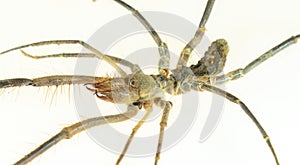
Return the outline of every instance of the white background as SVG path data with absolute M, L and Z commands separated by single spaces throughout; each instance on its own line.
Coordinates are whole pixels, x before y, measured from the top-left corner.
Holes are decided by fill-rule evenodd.
M 264 127 L 270 136 L 280 161 L 283 165 L 300 163 L 297 152 L 300 147 L 299 139 L 300 115 L 299 103 L 300 93 L 299 57 L 300 48 L 299 44 L 292 46 L 257 68 L 242 79 L 228 84 L 227 89 L 246 103 Z M 47 1 L 29 1 L 2 1 L 0 7 L 1 28 L 0 33 L 0 51 L 20 45 L 43 40 L 62 39 L 77 39 L 86 40 L 102 25 L 129 12 L 112 1 L 105 0 L 94 3 L 90 1 Z M 230 45 L 231 50 L 227 60 L 226 71 L 245 66 L 249 62 L 270 48 L 293 35 L 300 34 L 299 7 L 299 1 L 294 0 L 278 1 L 264 0 L 240 1 L 228 0 L 216 2 L 210 18 L 207 24 L 207 34 L 213 40 L 219 38 L 226 38 Z M 54 88 L 48 90 L 50 94 L 46 97 L 47 88 L 36 89 L 32 88 L 6 90 L 0 97 L 0 127 L 1 131 L 0 150 L 0 164 L 11 164 L 67 125 L 78 120 L 72 102 L 68 104 L 67 87 L 61 95 L 60 91 L 50 104 Z M 275 164 L 272 155 L 257 129 L 237 105 L 227 102 L 224 108 L 224 114 L 219 126 L 212 136 L 204 143 L 197 142 L 206 115 L 200 116 L 189 134 L 179 144 L 162 154 L 159 164 L 182 164 L 187 162 L 194 162 L 190 164 Z M 107 151 L 98 146 L 83 133 L 73 139 L 61 143 L 35 160 L 32 164 L 62 164 L 62 162 L 70 164 L 114 164 L 118 156 Z M 36 61 L 25 59 L 17 51 L 0 57 L 0 79 L 16 77 L 34 77 L 51 74 L 72 74 L 72 60 L 57 59 L 48 61 Z M 125 1 L 141 11 L 161 11 L 176 14 L 198 24 L 206 2 L 193 0 L 185 1 L 164 0 L 140 1 Z M 123 164 L 153 164 L 154 156 L 145 158 L 125 158 Z M 30 52 L 41 53 L 30 48 Z M 123 49 L 120 54 L 126 54 Z M 203 108 L 203 114 L 208 113 Z M 153 129 L 158 127 L 154 124 Z

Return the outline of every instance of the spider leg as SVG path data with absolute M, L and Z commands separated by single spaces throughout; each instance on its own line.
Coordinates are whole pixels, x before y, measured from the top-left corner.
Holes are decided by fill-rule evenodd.
M 77 134 L 85 130 L 93 127 L 110 123 L 115 123 L 124 121 L 129 119 L 135 116 L 138 112 L 138 107 L 129 104 L 127 112 L 120 114 L 105 116 L 96 117 L 88 119 L 85 120 L 64 128 L 57 134 L 44 143 L 34 150 L 27 155 L 26 155 L 21 159 L 14 164 L 17 165 L 22 165 L 27 163 L 31 161 L 43 153 L 47 150 L 55 145 L 59 142 L 64 139 L 69 139 L 76 134 Z
M 159 107 L 163 108 L 163 112 L 160 124 L 160 131 L 159 136 L 157 149 L 155 159 L 155 165 L 159 164 L 158 163 L 159 158 L 160 160 L 160 153 L 162 148 L 162 144 L 164 135 L 164 130 L 167 125 L 167 124 L 169 113 L 172 107 L 172 103 L 170 101 L 166 101 L 159 99 L 156 103 Z
M 170 60 L 170 56 L 167 44 L 161 40 L 161 39 L 158 34 L 148 21 L 141 15 L 139 11 L 133 8 L 133 7 L 121 0 L 113 0 L 116 2 L 131 12 L 132 12 L 132 15 L 136 17 L 138 20 L 146 29 L 152 37 L 158 46 L 159 54 L 160 54 L 159 65 L 159 73 L 164 74 L 162 75 L 167 75 L 168 73 Z
M 297 40 L 300 39 L 300 33 L 299 35 L 293 36 L 286 40 L 281 43 L 263 54 L 256 59 L 254 60 L 245 67 L 234 70 L 226 74 L 222 75 L 216 77 L 213 83 L 215 84 L 219 84 L 224 83 L 229 81 L 238 79 L 242 77 L 256 67 L 271 57 L 272 57 L 282 50 L 293 44 L 297 43 Z
M 60 53 L 56 54 L 40 55 L 33 55 L 26 52 L 22 50 L 21 49 L 22 54 L 27 57 L 34 59 L 54 58 L 61 58 L 59 57 L 68 58 L 75 58 L 79 57 L 88 58 L 97 58 L 97 56 L 95 54 L 91 53 Z M 105 56 L 111 60 L 115 63 L 117 63 L 130 68 L 132 72 L 136 72 L 136 71 L 140 70 L 139 66 L 131 62 L 124 59 L 123 59 L 116 57 L 104 54 L 103 56 Z
M 38 87 L 45 86 L 56 86 L 76 84 L 98 83 L 99 83 L 110 78 L 105 77 L 82 76 L 78 75 L 56 75 L 54 76 L 50 76 L 35 78 L 34 79 L 20 78 L 8 79 L 0 80 L 0 89 L 3 88 L 15 87 L 30 86 Z
M 197 90 L 205 90 L 218 95 L 222 96 L 228 100 L 239 105 L 242 109 L 255 124 L 256 126 L 259 130 L 269 147 L 274 157 L 277 164 L 278 165 L 279 165 L 279 161 L 277 157 L 274 149 L 271 143 L 270 138 L 264 129 L 259 122 L 252 113 L 246 105 L 239 99 L 235 96 L 221 89 L 207 84 L 206 84 L 201 83 L 197 84 Z
M 207 4 L 199 25 L 197 30 L 194 36 L 189 42 L 183 49 L 180 55 L 180 57 L 177 64 L 177 68 L 181 66 L 186 66 L 191 54 L 193 50 L 201 41 L 205 31 L 205 25 L 209 17 L 214 4 L 215 0 L 208 0 Z
M 0 55 L 5 54 L 12 51 L 17 50 L 24 48 L 31 47 L 48 45 L 57 44 L 57 45 L 64 44 L 79 44 L 93 53 L 97 57 L 104 60 L 108 63 L 119 72 L 122 77 L 125 77 L 127 74 L 112 60 L 96 49 L 83 41 L 79 40 L 52 40 L 50 41 L 43 41 L 29 44 L 16 47 L 2 52 L 0 52 Z
M 125 154 L 134 136 L 138 130 L 143 124 L 147 118 L 148 118 L 152 111 L 152 106 L 150 107 L 146 110 L 146 114 L 143 117 L 132 130 L 131 134 L 127 141 L 125 146 L 116 163 L 116 165 L 119 165 Z
M 52 40 L 50 41 L 44 41 L 28 44 L 24 45 L 9 49 L 9 50 L 4 51 L 0 53 L 0 55 L 8 53 L 12 51 L 18 50 L 24 48 L 31 47 L 42 46 L 56 44 L 58 45 L 63 44 L 77 44 L 81 41 L 77 40 Z

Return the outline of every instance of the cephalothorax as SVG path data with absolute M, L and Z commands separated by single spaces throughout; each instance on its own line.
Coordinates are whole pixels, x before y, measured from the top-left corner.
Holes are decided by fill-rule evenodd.
M 84 58 L 88 58 L 92 57 L 101 59 L 109 63 L 122 76 L 118 77 L 97 77 L 78 75 L 57 75 L 37 78 L 33 79 L 25 78 L 17 78 L 0 80 L 0 88 L 5 88 L 27 86 L 55 86 L 75 84 L 79 84 L 83 85 L 100 99 L 109 102 L 122 104 L 126 104 L 128 108 L 127 112 L 120 114 L 90 118 L 67 127 L 14 164 L 26 164 L 62 140 L 70 138 L 74 135 L 92 127 L 110 123 L 115 123 L 130 119 L 137 114 L 140 109 L 144 108 L 147 112 L 134 128 L 126 144 L 122 153 L 116 163 L 119 164 L 124 156 L 135 134 L 152 111 L 153 105 L 161 107 L 163 111 L 160 126 L 160 130 L 158 144 L 155 159 L 157 165 L 160 155 L 164 133 L 172 103 L 164 98 L 164 93 L 175 95 L 182 94 L 193 90 L 198 91 L 208 91 L 216 94 L 222 96 L 232 102 L 238 104 L 256 125 L 271 150 L 277 164 L 279 163 L 269 137 L 266 132 L 258 121 L 243 102 L 233 95 L 215 86 L 241 77 L 266 60 L 285 48 L 296 42 L 300 35 L 293 36 L 260 56 L 245 67 L 234 70 L 226 74 L 221 74 L 224 67 L 229 48 L 227 42 L 223 39 L 214 41 L 197 64 L 187 66 L 187 63 L 193 50 L 200 42 L 205 32 L 205 26 L 215 1 L 213 0 L 208 0 L 207 5 L 202 18 L 194 36 L 190 41 L 183 49 L 175 69 L 170 69 L 169 64 L 170 56 L 167 44 L 163 42 L 157 33 L 146 19 L 135 9 L 121 0 L 114 0 L 119 4 L 129 10 L 142 24 L 153 38 L 157 45 L 159 54 L 158 70 L 159 74 L 153 75 L 146 74 L 136 65 L 129 61 L 108 55 L 102 53 L 83 41 L 77 40 L 62 40 L 44 41 L 17 47 L 0 53 L 0 55 L 16 50 L 21 50 L 22 54 L 33 59 L 69 57 Z M 65 53 L 33 56 L 20 49 L 33 46 L 51 45 L 49 44 L 79 44 L 91 52 L 89 53 Z M 132 73 L 128 74 L 121 69 L 119 65 L 129 67 Z

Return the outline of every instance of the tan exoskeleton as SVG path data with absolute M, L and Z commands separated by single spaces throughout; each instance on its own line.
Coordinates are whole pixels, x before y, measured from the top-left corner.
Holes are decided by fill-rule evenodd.
M 269 138 L 266 132 L 258 121 L 243 102 L 233 95 L 215 86 L 215 85 L 238 79 L 266 60 L 285 48 L 296 42 L 300 35 L 294 36 L 290 38 L 263 54 L 243 68 L 240 68 L 223 75 L 220 75 L 224 67 L 229 48 L 225 39 L 220 39 L 213 42 L 204 55 L 195 65 L 187 66 L 187 63 L 194 48 L 200 43 L 205 31 L 205 26 L 213 6 L 215 0 L 208 0 L 206 8 L 197 30 L 194 36 L 182 51 L 176 69 L 170 70 L 169 66 L 170 56 L 167 44 L 163 42 L 157 33 L 146 19 L 135 9 L 121 0 L 114 0 L 119 4 L 129 10 L 142 24 L 153 38 L 157 45 L 160 57 L 158 65 L 159 74 L 155 75 L 147 75 L 136 65 L 126 60 L 111 56 L 102 53 L 83 41 L 77 40 L 64 40 L 44 41 L 17 47 L 0 53 L 3 54 L 16 50 L 20 50 L 26 56 L 34 59 L 67 57 L 88 58 L 94 57 L 104 60 L 117 70 L 121 77 L 96 77 L 77 75 L 57 75 L 37 78 L 33 79 L 19 78 L 0 80 L 0 88 L 31 86 L 39 87 L 44 86 L 57 86 L 75 84 L 80 84 L 85 85 L 87 89 L 94 93 L 98 98 L 108 102 L 125 104 L 129 107 L 126 113 L 96 117 L 85 120 L 64 128 L 60 132 L 18 161 L 14 164 L 26 164 L 40 155 L 63 139 L 69 139 L 74 135 L 83 131 L 89 128 L 109 123 L 115 123 L 127 120 L 133 117 L 143 108 L 147 112 L 141 120 L 135 126 L 116 164 L 120 163 L 126 152 L 135 134 L 150 114 L 154 105 L 159 107 L 163 110 L 160 126 L 160 130 L 158 144 L 155 159 L 155 164 L 157 164 L 159 159 L 164 135 L 164 130 L 167 124 L 169 114 L 172 107 L 172 103 L 164 99 L 164 93 L 175 95 L 186 93 L 192 90 L 201 91 L 208 91 L 224 97 L 230 101 L 239 105 L 255 124 L 259 130 L 271 150 L 277 165 L 279 162 Z M 33 46 L 51 45 L 49 44 L 80 44 L 92 53 L 66 53 L 37 56 L 31 55 L 20 49 Z M 119 65 L 127 66 L 131 69 L 132 73 L 128 74 L 121 69 Z

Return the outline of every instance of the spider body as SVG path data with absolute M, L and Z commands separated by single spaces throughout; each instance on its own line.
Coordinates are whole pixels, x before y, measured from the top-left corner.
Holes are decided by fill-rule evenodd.
M 147 20 L 135 9 L 121 0 L 114 0 L 119 4 L 129 10 L 142 24 L 152 37 L 157 45 L 159 57 L 158 66 L 158 74 L 152 75 L 147 75 L 136 65 L 129 61 L 105 54 L 94 48 L 89 44 L 79 40 L 64 40 L 44 41 L 17 47 L 1 52 L 0 54 L 5 54 L 17 50 L 21 50 L 21 53 L 27 57 L 35 59 L 48 58 L 72 57 L 85 58 L 97 58 L 105 61 L 118 71 L 121 77 L 97 77 L 78 75 L 57 75 L 34 78 L 16 78 L 0 80 L 0 88 L 6 88 L 28 86 L 40 87 L 45 86 L 57 86 L 75 84 L 83 85 L 100 99 L 109 102 L 128 105 L 128 111 L 121 114 L 95 117 L 74 124 L 64 128 L 57 134 L 15 163 L 16 164 L 24 164 L 28 163 L 63 139 L 69 139 L 74 135 L 92 127 L 110 123 L 115 123 L 127 120 L 133 117 L 143 108 L 147 111 L 143 118 L 135 126 L 116 164 L 120 164 L 135 134 L 139 129 L 152 111 L 152 106 L 155 105 L 163 110 L 160 125 L 160 130 L 156 154 L 154 164 L 158 164 L 163 141 L 164 131 L 167 126 L 168 117 L 173 104 L 164 98 L 164 93 L 175 95 L 183 94 L 192 90 L 197 91 L 207 91 L 219 95 L 240 106 L 241 108 L 256 125 L 266 142 L 272 153 L 276 163 L 280 164 L 269 137 L 264 129 L 245 104 L 238 98 L 222 89 L 218 88 L 217 85 L 241 78 L 257 66 L 280 51 L 296 42 L 300 35 L 296 35 L 289 38 L 260 56 L 251 62 L 243 68 L 239 68 L 224 74 L 221 73 L 225 65 L 227 55 L 229 51 L 229 47 L 227 43 L 224 39 L 220 39 L 213 42 L 204 55 L 196 64 L 189 66 L 187 64 L 192 51 L 200 42 L 205 32 L 205 26 L 215 1 L 213 0 L 208 0 L 203 16 L 194 36 L 181 52 L 176 68 L 171 70 L 169 67 L 169 62 L 170 56 L 167 44 L 163 42 L 158 34 Z M 68 44 L 78 44 L 90 51 L 90 53 L 69 53 L 41 55 L 32 55 L 22 50 L 27 47 L 36 46 L 50 45 L 55 44 L 61 45 Z M 118 65 L 122 65 L 131 69 L 132 73 L 126 74 Z

